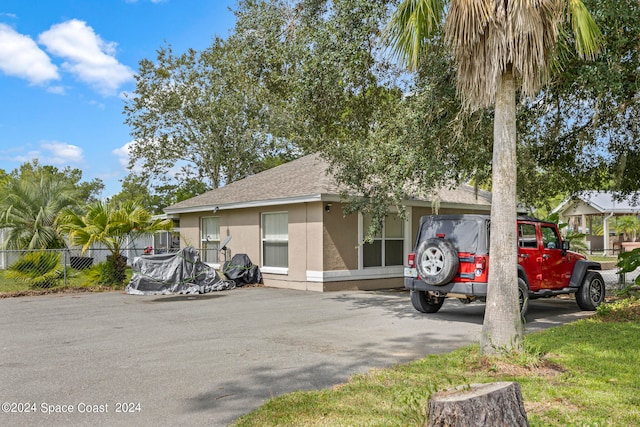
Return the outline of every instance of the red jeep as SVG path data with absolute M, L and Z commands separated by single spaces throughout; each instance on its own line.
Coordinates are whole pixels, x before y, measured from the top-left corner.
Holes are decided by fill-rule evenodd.
M 408 255 L 408 265 L 405 269 L 404 286 L 411 291 L 411 302 L 416 310 L 426 313 L 435 313 L 440 309 L 446 297 L 457 298 L 464 303 L 486 299 L 489 261 L 490 216 L 486 215 L 434 215 L 421 217 L 414 251 Z M 518 235 L 518 282 L 521 313 L 525 314 L 529 299 L 548 297 L 564 294 L 575 294 L 577 304 L 583 310 L 595 310 L 605 298 L 605 285 L 600 273 L 601 267 L 599 263 L 587 260 L 585 256 L 569 250 L 569 242 L 562 240 L 556 224 L 527 217 L 519 217 L 517 221 Z

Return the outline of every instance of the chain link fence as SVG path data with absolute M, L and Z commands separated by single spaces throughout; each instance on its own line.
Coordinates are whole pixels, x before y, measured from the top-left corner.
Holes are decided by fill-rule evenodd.
M 70 280 L 82 273 L 106 261 L 113 254 L 108 249 L 100 248 L 92 248 L 83 253 L 81 249 L 16 250 L 0 250 L 0 282 L 12 282 L 20 281 L 29 283 L 32 288 L 47 288 L 62 285 L 67 288 Z M 126 248 L 120 253 L 129 267 L 135 257 L 168 252 L 164 249 L 154 250 L 149 246 L 141 247 Z

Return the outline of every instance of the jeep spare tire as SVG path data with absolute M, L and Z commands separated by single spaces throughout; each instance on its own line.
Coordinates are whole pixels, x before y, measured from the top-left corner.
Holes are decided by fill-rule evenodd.
M 451 282 L 457 273 L 459 266 L 459 262 L 457 250 L 450 241 L 438 238 L 432 238 L 421 242 L 416 251 L 416 265 L 418 273 L 424 282 L 431 285 L 440 286 Z

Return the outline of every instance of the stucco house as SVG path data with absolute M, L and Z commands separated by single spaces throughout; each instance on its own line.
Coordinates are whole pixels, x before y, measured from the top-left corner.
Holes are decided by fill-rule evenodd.
M 616 197 L 614 193 L 601 191 L 587 191 L 567 198 L 551 212 L 558 213 L 561 221 L 567 223 L 570 230 L 586 234 L 587 243 L 591 252 L 606 252 L 610 254 L 614 254 L 622 249 L 622 244 L 611 224 L 615 217 L 630 215 L 638 216 L 640 212 L 640 206 L 636 200 L 640 201 L 640 194 L 632 194 L 621 199 Z
M 387 217 L 382 232 L 372 243 L 362 244 L 370 218 L 361 214 L 345 215 L 338 185 L 327 171 L 327 164 L 317 155 L 309 155 L 167 207 L 164 213 L 180 222 L 181 246 L 189 245 L 198 248 L 205 262 L 218 266 L 221 261 L 218 247 L 227 237 L 231 237 L 228 246 L 232 254 L 245 253 L 260 267 L 265 286 L 318 291 L 328 291 L 354 289 L 369 290 L 402 286 L 403 268 L 407 253 L 412 250 L 420 216 L 433 213 L 434 198 L 438 200 L 438 213 L 489 213 L 491 201 L 490 193 L 464 185 L 454 190 L 443 190 L 433 197 L 414 198 L 406 201 L 407 217 L 404 221 L 391 212 Z

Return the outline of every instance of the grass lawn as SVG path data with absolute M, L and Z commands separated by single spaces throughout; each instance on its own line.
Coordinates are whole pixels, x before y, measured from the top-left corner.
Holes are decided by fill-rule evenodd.
M 593 255 L 593 254 L 587 256 L 589 260 L 600 262 L 611 262 L 616 263 L 618 262 L 618 258 L 617 256 L 613 256 Z
M 601 306 L 595 316 L 566 325 L 527 335 L 524 354 L 506 357 L 489 357 L 480 355 L 478 346 L 468 346 L 448 354 L 430 356 L 412 363 L 374 371 L 352 377 L 348 383 L 324 390 L 293 393 L 274 398 L 255 411 L 238 419 L 233 426 L 423 426 L 427 417 L 426 408 L 430 393 L 466 384 L 500 381 L 517 381 L 521 387 L 530 426 L 640 426 L 640 300 L 633 298 Z

